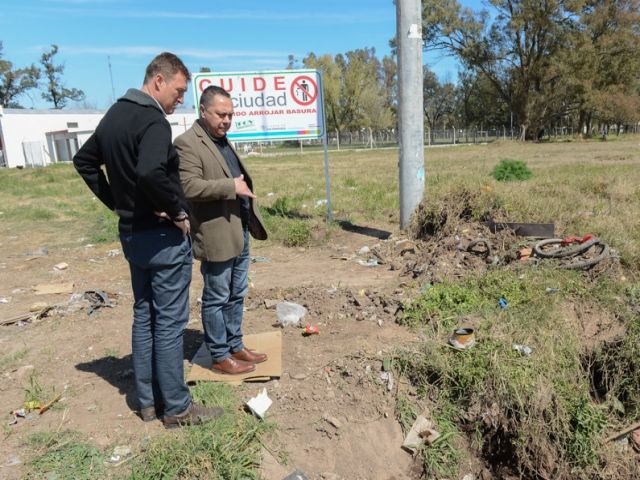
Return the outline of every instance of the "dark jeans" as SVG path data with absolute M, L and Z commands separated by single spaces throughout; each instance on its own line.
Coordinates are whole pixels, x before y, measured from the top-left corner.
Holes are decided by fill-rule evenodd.
M 201 267 L 204 283 L 202 298 L 202 317 L 205 341 L 215 363 L 228 358 L 230 354 L 244 349 L 241 327 L 243 315 L 243 303 L 248 291 L 248 273 L 250 260 L 249 251 L 249 233 L 245 228 L 244 233 L 244 249 L 240 255 L 224 262 L 210 262 L 202 261 Z
M 165 228 L 138 232 L 128 235 L 122 234 L 120 238 L 124 254 L 130 265 L 132 287 L 134 296 L 132 338 L 132 356 L 139 407 L 143 408 L 164 403 L 164 415 L 176 415 L 185 411 L 191 403 L 189 390 L 184 380 L 183 363 L 183 332 L 188 322 L 189 308 L 189 288 L 193 263 L 190 237 L 185 238 L 177 228 Z

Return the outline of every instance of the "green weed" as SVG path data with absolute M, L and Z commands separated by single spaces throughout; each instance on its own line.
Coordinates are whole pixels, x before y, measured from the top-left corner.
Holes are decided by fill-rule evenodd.
M 107 212 L 105 207 L 105 212 L 99 215 L 95 218 L 93 227 L 90 232 L 89 239 L 89 243 L 105 243 L 117 241 L 118 237 L 118 217 L 111 212 Z
M 459 420 L 455 409 L 449 405 L 434 413 L 433 418 L 435 424 L 434 429 L 440 433 L 440 436 L 430 445 L 423 444 L 419 449 L 419 454 L 422 459 L 424 470 L 426 478 L 438 479 L 445 478 L 458 478 L 459 473 L 460 461 L 462 457 L 462 452 L 456 445 L 456 440 L 460 438 L 460 433 L 456 426 Z
M 184 427 L 176 433 L 168 433 L 153 438 L 143 451 L 134 461 L 129 479 L 134 480 L 168 478 L 200 478 L 255 479 L 259 478 L 258 467 L 261 458 L 260 451 L 260 436 L 270 429 L 270 425 L 244 413 L 236 413 L 236 402 L 229 387 L 221 384 L 203 382 L 195 386 L 192 391 L 194 400 L 207 406 L 218 405 L 223 406 L 227 412 L 221 417 L 197 427 Z
M 292 247 L 307 245 L 311 237 L 311 229 L 308 223 L 300 220 L 294 220 L 287 224 L 285 231 L 283 243 L 287 246 Z
M 519 160 L 507 159 L 503 159 L 492 171 L 491 176 L 498 181 L 504 182 L 511 181 L 522 181 L 531 178 L 532 174 L 531 170 L 527 166 L 525 162 Z
M 61 432 L 40 432 L 29 436 L 28 445 L 34 456 L 27 464 L 29 470 L 25 477 L 27 479 L 57 479 L 92 480 L 98 478 L 106 478 L 106 469 L 104 465 L 104 457 L 99 450 L 86 442 L 81 435 L 75 432 L 65 431 Z
M 21 360 L 25 357 L 28 352 L 29 351 L 25 348 L 9 354 L 4 354 L 0 355 L 0 371 L 5 371 L 3 370 L 9 369 L 13 367 Z
M 403 395 L 399 395 L 396 399 L 395 410 L 396 417 L 402 429 L 403 433 L 407 434 L 418 415 L 417 409 L 407 397 Z

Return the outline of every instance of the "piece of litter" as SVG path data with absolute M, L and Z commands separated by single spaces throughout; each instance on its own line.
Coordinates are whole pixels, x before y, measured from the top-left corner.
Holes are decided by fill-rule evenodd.
M 69 267 L 68 263 L 64 262 L 62 262 L 53 266 L 54 269 L 58 271 L 66 270 Z
M 124 445 L 115 447 L 111 456 L 109 460 L 110 462 L 115 463 L 120 461 L 130 456 L 132 452 L 131 447 Z
M 394 386 L 394 380 L 393 373 L 390 371 L 383 371 L 385 372 L 381 372 L 379 376 L 382 381 L 387 384 L 387 389 L 388 391 L 392 391 Z
M 302 336 L 308 336 L 321 333 L 320 332 L 318 326 L 313 326 L 309 324 L 307 324 L 304 329 L 302 334 L 304 335 Z
M 296 469 L 296 470 L 282 479 L 283 480 L 309 480 L 305 473 L 300 470 Z
M 546 293 L 551 294 L 557 293 L 559 290 L 558 288 L 548 287 L 545 290 Z
M 498 306 L 499 305 L 501 309 L 505 309 L 508 307 L 508 303 L 505 298 L 500 298 L 498 302 Z
M 39 247 L 39 248 L 33 251 L 27 252 L 26 256 L 27 255 L 32 256 L 43 256 L 48 254 L 48 250 L 47 247 Z
M 262 388 L 264 389 L 256 396 L 247 401 L 246 404 L 251 411 L 253 413 L 261 419 L 263 419 L 266 412 L 272 404 L 272 400 L 268 397 L 266 388 Z
M 8 467 L 15 466 L 22 464 L 22 462 L 19 458 L 19 457 L 15 455 L 11 455 L 5 465 L 6 466 Z M 2 213 L 1 211 L 0 214 Z
M 121 253 L 119 249 L 113 249 L 108 251 L 107 252 L 107 256 L 110 257 L 114 257 L 120 255 L 120 253 Z
M 9 299 L 8 299 L 4 297 L 0 297 L 0 303 L 5 303 L 3 304 L 9 303 Z
M 328 203 L 326 199 L 320 199 L 315 202 L 315 206 L 318 207 L 320 207 L 327 204 Z
M 260 256 L 251 256 L 251 263 L 270 263 L 271 261 L 269 258 Z
M 366 261 L 361 259 L 357 259 L 356 262 L 357 263 L 362 266 L 369 267 L 374 267 L 379 265 L 378 260 L 374 258 L 372 258 Z
M 88 310 L 88 314 L 91 315 L 95 311 L 100 308 L 105 307 L 113 308 L 115 306 L 111 301 L 107 293 L 103 291 L 99 290 L 89 290 L 84 292 L 82 298 L 88 301 L 90 305 Z
M 323 418 L 325 421 L 337 429 L 339 429 L 342 427 L 342 423 L 337 419 L 334 417 L 328 415 L 324 415 Z
M 363 246 L 358 252 L 359 255 L 365 255 L 369 253 L 370 252 L 370 248 L 367 246 Z
M 410 430 L 406 436 L 402 445 L 403 448 L 413 454 L 422 443 L 426 443 L 431 446 L 435 440 L 440 437 L 440 433 L 433 429 L 433 424 L 431 420 L 427 419 L 424 413 L 417 417 Z
M 521 355 L 529 357 L 532 353 L 532 349 L 529 346 L 517 344 L 513 344 L 512 347 L 513 350 L 519 352 Z
M 270 197 L 274 195 L 274 192 L 270 192 L 265 196 Z
M 32 312 L 37 312 L 43 310 L 43 309 L 48 307 L 48 304 L 45 302 L 36 302 L 30 306 L 29 311 Z
M 282 328 L 290 325 L 295 326 L 299 326 L 301 319 L 307 314 L 307 309 L 301 305 L 291 302 L 284 301 L 277 304 L 276 309 L 278 323 Z
M 453 334 L 449 340 L 449 344 L 456 349 L 461 350 L 468 349 L 474 346 L 476 342 L 475 336 L 475 332 L 473 328 L 460 328 L 455 330 Z

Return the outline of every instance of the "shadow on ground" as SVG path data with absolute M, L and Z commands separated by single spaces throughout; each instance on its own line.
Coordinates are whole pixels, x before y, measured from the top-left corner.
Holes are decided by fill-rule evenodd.
M 127 406 L 133 410 L 137 410 L 139 407 L 137 402 L 134 381 L 134 377 L 132 363 L 132 355 L 130 354 L 121 357 L 107 356 L 83 363 L 76 364 L 76 368 L 81 371 L 92 373 L 100 377 L 116 388 L 121 395 L 124 395 Z M 203 335 L 199 330 L 186 329 L 184 333 L 184 359 L 191 361 L 203 340 Z
M 392 233 L 388 231 L 370 227 L 355 225 L 348 221 L 342 220 L 337 220 L 336 222 L 342 229 L 346 231 L 363 235 L 376 238 L 380 240 L 385 240 L 389 238 Z

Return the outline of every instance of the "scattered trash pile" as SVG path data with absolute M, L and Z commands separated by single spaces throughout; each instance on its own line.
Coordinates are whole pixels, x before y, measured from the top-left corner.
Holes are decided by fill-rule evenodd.
M 335 320 L 352 319 L 364 322 L 374 322 L 381 328 L 386 321 L 393 322 L 402 309 L 405 298 L 403 288 L 398 288 L 392 291 L 362 289 L 358 291 L 348 288 L 304 286 L 281 291 L 276 289 L 252 292 L 252 297 L 246 308 L 252 310 L 263 308 L 269 310 L 275 310 L 274 325 L 280 327 L 297 327 L 302 329 L 302 334 L 306 336 L 320 334 L 319 326 L 311 324 L 311 320 L 321 326 Z
M 30 421 L 35 419 L 49 410 L 58 402 L 63 398 L 65 391 L 62 392 L 54 396 L 52 399 L 45 403 L 36 400 L 26 401 L 22 407 L 11 412 L 12 418 L 8 423 L 9 426 L 18 424 L 20 419 L 24 419 Z
M 558 268 L 588 270 L 600 264 L 611 265 L 604 260 L 618 261 L 615 252 L 603 241 L 591 234 L 581 237 L 551 238 L 521 237 L 520 233 L 543 232 L 537 224 L 511 224 L 514 228 L 491 229 L 491 224 L 477 222 L 462 225 L 452 235 L 420 239 L 392 238 L 381 241 L 367 250 L 367 258 L 361 256 L 339 257 L 344 260 L 354 260 L 362 266 L 373 267 L 380 266 L 399 271 L 400 275 L 432 284 L 464 277 L 475 271 L 481 271 L 494 266 L 539 265 L 548 265 Z
M 100 290 L 88 290 L 82 293 L 72 293 L 73 289 L 73 283 L 66 283 L 62 284 L 48 284 L 36 285 L 33 289 L 35 295 L 71 294 L 69 298 L 66 302 L 51 304 L 41 301 L 33 303 L 26 312 L 0 319 L 0 326 L 4 326 L 15 325 L 20 327 L 51 317 L 56 316 L 61 317 L 82 310 L 86 310 L 88 315 L 91 315 L 98 310 L 102 308 L 112 308 L 116 306 L 114 299 L 119 295 L 115 293 L 110 293 Z

